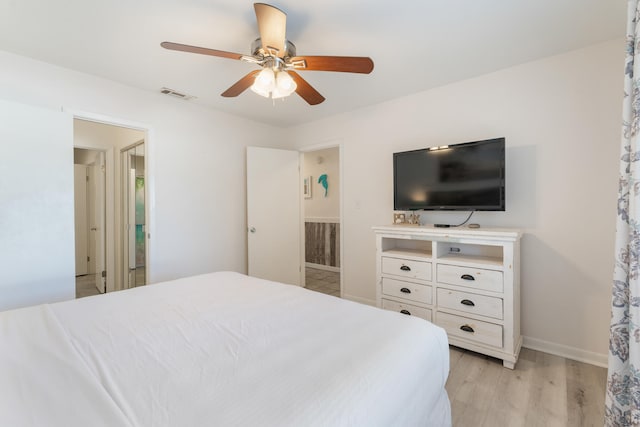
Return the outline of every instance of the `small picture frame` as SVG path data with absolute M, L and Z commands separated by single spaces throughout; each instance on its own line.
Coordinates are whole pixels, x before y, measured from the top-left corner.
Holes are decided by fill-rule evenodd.
M 303 194 L 305 199 L 309 199 L 312 198 L 312 176 L 308 176 L 303 178 Z
M 406 218 L 405 213 L 394 213 L 394 218 L 393 223 L 396 224 L 402 224 L 406 223 Z

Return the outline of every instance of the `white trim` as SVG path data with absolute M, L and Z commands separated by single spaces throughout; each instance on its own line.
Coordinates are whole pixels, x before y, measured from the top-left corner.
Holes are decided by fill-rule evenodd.
M 594 365 L 597 366 L 607 368 L 608 364 L 608 355 L 593 352 L 573 347 L 563 345 L 525 336 L 524 335 L 523 347 L 538 351 L 540 351 L 573 360 Z
M 152 127 L 146 124 L 116 117 L 68 108 L 62 106 L 61 111 L 72 115 L 73 119 L 77 119 L 95 122 L 138 130 L 144 132 L 145 152 L 145 226 L 147 237 L 147 241 L 145 247 L 145 256 L 146 284 L 152 284 L 155 280 L 153 266 L 156 251 L 155 244 L 155 227 L 156 212 L 155 205 L 155 149 L 154 145 L 155 137 L 155 132 Z
M 335 138 L 337 139 L 327 141 L 320 143 L 300 148 L 299 151 L 303 153 L 308 152 L 318 151 L 330 148 L 339 147 L 342 145 L 342 138 Z
M 351 295 L 343 294 L 342 297 L 344 299 L 363 304 L 375 307 L 377 307 L 376 301 Z
M 150 127 L 142 123 L 111 116 L 76 110 L 68 108 L 62 107 L 62 112 L 70 114 L 75 118 L 104 124 L 111 125 L 133 129 L 141 131 L 147 131 Z
M 307 217 L 303 220 L 306 222 L 315 223 L 340 223 L 340 218 L 332 217 Z
M 315 269 L 334 272 L 338 272 L 338 274 L 341 270 L 340 267 L 330 266 L 319 264 L 307 262 L 305 262 L 305 267 L 313 268 Z

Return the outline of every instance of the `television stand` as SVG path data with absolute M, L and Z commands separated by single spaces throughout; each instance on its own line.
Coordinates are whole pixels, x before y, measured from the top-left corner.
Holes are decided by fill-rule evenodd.
M 506 368 L 513 369 L 518 358 L 522 341 L 520 330 L 520 295 L 519 250 L 521 234 L 520 230 L 449 228 L 381 226 L 373 228 L 376 235 L 377 264 L 376 275 L 376 297 L 378 307 L 424 318 L 445 329 L 448 335 L 449 344 L 501 359 Z

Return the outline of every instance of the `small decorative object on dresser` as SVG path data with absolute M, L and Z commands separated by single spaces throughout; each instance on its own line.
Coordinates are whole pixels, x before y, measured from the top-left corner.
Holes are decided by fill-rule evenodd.
M 420 214 L 414 213 L 416 212 L 411 212 L 408 217 L 407 219 L 407 223 L 409 224 L 416 225 L 420 225 Z
M 513 369 L 518 358 L 522 342 L 520 327 L 519 247 L 521 235 L 519 230 L 496 229 L 436 228 L 428 226 L 407 228 L 392 225 L 373 228 L 376 234 L 377 254 L 377 281 L 376 292 L 378 307 L 420 317 L 432 322 L 446 330 L 450 344 L 501 359 L 505 367 Z

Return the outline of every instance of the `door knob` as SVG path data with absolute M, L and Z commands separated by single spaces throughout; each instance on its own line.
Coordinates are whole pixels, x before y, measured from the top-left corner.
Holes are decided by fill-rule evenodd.
M 255 227 L 252 227 L 248 230 L 252 233 L 255 233 L 256 231 Z

